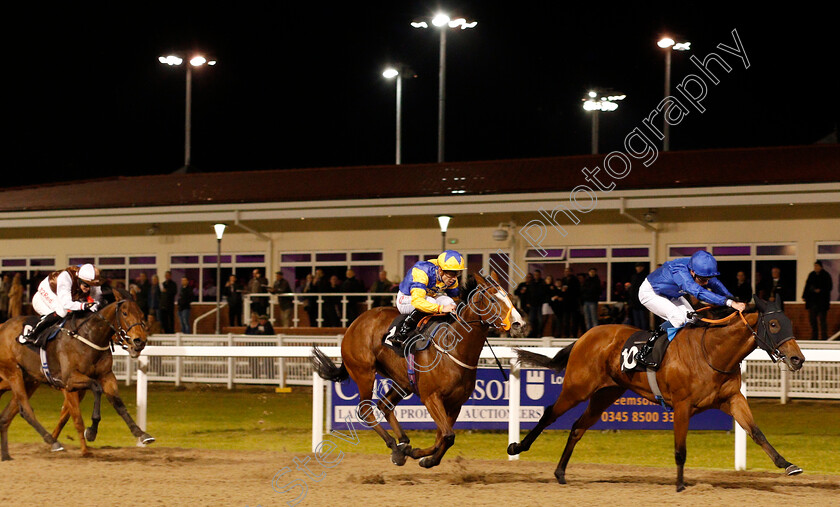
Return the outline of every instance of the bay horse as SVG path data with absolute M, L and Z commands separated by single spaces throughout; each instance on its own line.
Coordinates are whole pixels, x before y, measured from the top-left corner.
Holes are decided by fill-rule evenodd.
M 671 343 L 656 375 L 656 379 L 666 403 L 672 407 L 677 471 L 676 488 L 677 492 L 685 490 L 684 469 L 687 455 L 686 442 L 689 417 L 713 407 L 733 416 L 735 420 L 770 457 L 777 467 L 785 469 L 787 475 L 797 475 L 803 470 L 785 460 L 769 443 L 756 424 L 746 399 L 740 392 L 741 379 L 740 362 L 758 346 L 767 352 L 774 361 L 781 360 L 792 371 L 800 370 L 804 362 L 804 356 L 793 336 L 791 320 L 782 312 L 778 302 L 768 302 L 754 296 L 757 312 L 745 314 L 732 314 L 725 324 L 682 328 Z M 524 350 L 515 349 L 521 361 L 559 371 L 566 370 L 562 392 L 554 405 L 547 407 L 538 423 L 521 442 L 508 445 L 508 454 L 515 455 L 528 450 L 541 432 L 561 415 L 581 402 L 589 400 L 588 407 L 573 425 L 563 452 L 554 474 L 559 484 L 565 484 L 565 470 L 575 446 L 588 428 L 598 421 L 602 412 L 610 406 L 628 389 L 656 403 L 646 375 L 642 373 L 625 374 L 622 370 L 622 346 L 637 328 L 623 325 L 603 325 L 595 327 L 551 358 Z
M 391 461 L 401 467 L 408 457 L 420 460 L 420 466 L 428 468 L 438 465 L 446 452 L 455 442 L 453 427 L 463 405 L 473 393 L 480 354 L 491 327 L 510 331 L 513 336 L 521 336 L 526 324 L 513 305 L 507 292 L 499 285 L 495 272 L 488 281 L 476 273 L 477 288 L 469 294 L 469 302 L 458 305 L 454 320 L 434 328 L 431 346 L 416 354 L 416 389 L 412 387 L 407 371 L 407 360 L 383 343 L 383 337 L 394 319 L 399 313 L 395 307 L 379 307 L 366 311 L 354 321 L 345 333 L 341 346 L 342 366 L 338 367 L 318 349 L 314 347 L 312 359 L 316 372 L 326 380 L 337 382 L 352 378 L 359 387 L 360 401 L 357 413 L 362 423 L 371 428 L 381 437 L 392 452 Z M 412 391 L 418 394 L 438 428 L 434 445 L 424 449 L 411 449 L 409 437 L 403 432 L 393 412 L 394 406 Z M 384 415 L 399 440 L 394 439 L 380 424 L 373 409 L 373 391 L 376 372 L 394 382 L 375 407 Z
M 56 438 L 67 420 L 66 414 L 72 416 L 79 436 L 82 455 L 89 455 L 85 437 L 91 440 L 95 439 L 100 418 L 99 401 L 102 391 L 126 422 L 134 435 L 142 440 L 154 440 L 136 425 L 119 396 L 117 380 L 112 370 L 113 357 L 109 345 L 113 342 L 127 350 L 132 359 L 138 357 L 148 340 L 143 313 L 126 291 L 114 290 L 115 301 L 97 312 L 81 317 L 74 315 L 54 339 L 48 343 L 46 350 L 52 381 L 48 379 L 42 369 L 38 352 L 18 342 L 17 338 L 23 331 L 26 317 L 11 319 L 0 327 L 0 395 L 11 390 L 14 397 L 0 415 L 0 460 L 11 460 L 8 450 L 8 429 L 16 411 L 42 436 L 53 452 L 65 450 Z M 41 383 L 49 383 L 63 392 L 65 398 L 62 410 L 62 418 L 52 435 L 36 419 L 28 399 Z M 86 431 L 78 404 L 85 390 L 91 390 L 95 393 L 94 411 L 91 428 Z

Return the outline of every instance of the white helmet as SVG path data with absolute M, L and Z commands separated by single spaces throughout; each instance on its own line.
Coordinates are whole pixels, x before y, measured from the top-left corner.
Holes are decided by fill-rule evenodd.
M 94 266 L 88 263 L 83 265 L 79 268 L 78 275 L 79 280 L 87 284 L 92 286 L 96 286 L 100 285 L 100 281 L 98 278 L 98 273 Z

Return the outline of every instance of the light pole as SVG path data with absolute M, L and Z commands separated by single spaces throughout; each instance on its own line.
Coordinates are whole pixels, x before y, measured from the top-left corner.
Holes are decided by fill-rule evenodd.
M 403 74 L 412 77 L 416 77 L 410 68 L 403 66 L 399 66 L 395 68 L 393 67 L 387 68 L 382 74 L 384 78 L 391 79 L 396 78 L 396 140 L 395 161 L 396 165 L 401 165 L 401 113 L 402 91 L 402 80 Z
M 677 43 L 672 39 L 668 37 L 664 37 L 658 41 L 657 45 L 661 48 L 665 49 L 666 54 L 665 67 L 665 75 L 664 96 L 667 98 L 670 94 L 671 62 L 671 56 L 672 50 L 681 51 L 686 51 L 690 49 L 690 42 L 685 42 Z M 669 104 L 663 112 L 663 151 L 669 151 L 669 124 L 667 120 L 668 110 L 670 106 Z
M 217 277 L 216 294 L 217 298 L 216 319 L 216 335 L 220 334 L 220 319 L 221 297 L 221 242 L 226 226 L 224 223 L 218 223 L 214 225 L 217 241 Z
M 207 60 L 203 55 L 192 56 L 186 66 L 186 96 L 185 119 L 185 148 L 184 169 L 188 169 L 191 164 L 191 113 L 192 67 L 199 67 L 203 65 L 213 66 L 217 63 L 216 60 Z M 170 55 L 166 57 L 162 56 L 158 59 L 160 63 L 172 66 L 179 66 L 183 63 L 183 59 L 175 55 Z
M 446 234 L 449 222 L 453 217 L 446 215 L 437 216 L 442 236 L 442 246 L 441 251 L 446 251 Z
M 440 32 L 439 87 L 438 114 L 438 146 L 437 163 L 443 162 L 444 156 L 444 127 L 445 105 L 445 83 L 446 61 L 446 36 L 447 28 L 455 28 L 466 29 L 473 28 L 477 25 L 477 21 L 467 22 L 465 18 L 460 18 L 452 19 L 447 15 L 442 13 L 438 13 L 431 19 L 432 25 L 438 27 Z M 429 28 L 428 24 L 424 21 L 415 21 L 410 24 L 415 28 Z
M 592 113 L 592 130 L 591 153 L 596 155 L 598 152 L 599 111 L 603 111 L 607 112 L 614 111 L 618 108 L 617 102 L 627 97 L 624 94 L 610 90 L 590 90 L 583 99 L 583 109 Z

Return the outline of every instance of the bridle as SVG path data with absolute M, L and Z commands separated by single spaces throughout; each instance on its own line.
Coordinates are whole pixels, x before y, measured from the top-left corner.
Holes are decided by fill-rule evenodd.
M 110 321 L 104 318 L 99 311 L 93 313 L 92 316 L 104 322 L 110 327 L 113 332 L 112 336 L 117 338 L 111 340 L 109 345 L 113 352 L 115 344 L 119 345 L 122 349 L 127 351 L 131 343 L 128 334 L 135 326 L 140 326 L 145 329 L 145 321 L 141 320 L 133 324 L 126 328 L 123 325 L 120 315 L 120 307 L 129 301 L 123 299 L 116 302 L 115 314 L 116 326 Z M 81 341 L 92 348 L 103 351 L 108 349 L 108 346 L 98 346 L 77 333 L 73 331 L 65 330 L 67 334 Z
M 792 339 L 792 336 L 782 340 L 774 344 L 766 337 L 767 333 L 767 327 L 765 319 L 770 315 L 783 312 L 780 310 L 775 310 L 767 312 L 759 312 L 759 318 L 755 330 L 749 324 L 740 310 L 724 318 L 718 319 L 713 319 L 699 318 L 700 321 L 712 324 L 718 324 L 728 322 L 737 314 L 755 339 L 758 346 L 768 354 L 774 363 L 784 358 L 778 347 L 782 344 Z M 740 367 L 740 365 L 729 371 L 722 370 L 711 364 L 705 345 L 705 340 L 707 328 L 705 328 L 701 339 L 701 348 L 704 358 L 709 366 L 718 373 L 729 374 L 736 372 Z M 711 307 L 705 307 L 698 310 L 698 312 L 707 309 Z M 762 332 L 763 337 L 758 334 L 757 330 Z

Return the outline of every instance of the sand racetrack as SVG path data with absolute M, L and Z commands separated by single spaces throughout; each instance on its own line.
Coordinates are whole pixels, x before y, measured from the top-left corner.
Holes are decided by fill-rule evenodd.
M 670 505 L 839 505 L 840 477 L 805 473 L 795 477 L 786 477 L 780 472 L 744 472 L 686 469 L 688 489 L 681 493 L 674 492 L 675 469 L 570 463 L 567 473 L 568 485 L 558 486 L 553 476 L 554 464 L 544 462 L 467 460 L 452 456 L 432 470 L 423 469 L 410 459 L 403 468 L 391 465 L 387 455 L 344 454 L 342 461 L 329 470 L 310 459 L 308 466 L 313 475 L 323 474 L 318 481 L 295 469 L 294 459 L 303 460 L 308 455 L 297 453 L 222 451 L 158 447 L 138 448 L 93 448 L 94 457 L 81 458 L 77 449 L 51 455 L 44 444 L 12 444 L 10 450 L 14 460 L 0 464 L 0 506 L 51 504 L 98 506 L 152 505 L 179 506 L 260 505 L 264 507 L 287 505 L 301 490 L 281 494 L 272 489 L 272 480 L 281 469 L 288 467 L 288 472 L 274 480 L 278 491 L 297 478 L 306 482 L 307 492 L 299 505 L 429 505 L 458 506 L 519 504 L 524 505 L 593 505 L 661 502 Z

